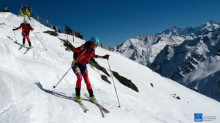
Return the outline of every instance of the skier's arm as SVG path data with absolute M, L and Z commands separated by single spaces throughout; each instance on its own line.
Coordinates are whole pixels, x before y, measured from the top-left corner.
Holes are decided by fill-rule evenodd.
M 30 30 L 34 31 L 32 30 L 34 30 L 32 26 L 30 24 Z
M 21 25 L 18 27 L 13 29 L 13 31 L 20 29 L 22 26 Z
M 98 58 L 109 59 L 109 55 L 108 54 L 103 56 L 96 55 L 93 57 Z

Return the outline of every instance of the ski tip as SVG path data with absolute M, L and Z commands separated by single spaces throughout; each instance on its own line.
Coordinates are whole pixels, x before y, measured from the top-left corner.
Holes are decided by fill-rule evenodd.
M 106 113 L 109 113 L 109 111 L 107 110 L 102 110 Z

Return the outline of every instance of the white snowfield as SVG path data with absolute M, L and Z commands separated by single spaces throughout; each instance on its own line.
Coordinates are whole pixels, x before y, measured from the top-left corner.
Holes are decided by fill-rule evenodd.
M 42 32 L 50 29 L 41 24 L 32 18 L 31 23 L 34 29 L 30 34 L 31 43 L 34 47 L 24 55 L 26 48 L 18 50 L 20 46 L 14 42 L 16 36 L 17 42 L 22 43 L 21 30 L 15 31 L 15 36 L 12 29 L 19 26 L 24 18 L 10 13 L 0 13 L 0 123 L 194 123 L 194 113 L 203 113 L 203 122 L 212 123 L 220 123 L 220 103 L 210 98 L 206 97 L 183 86 L 169 79 L 162 77 L 148 68 L 133 61 L 119 54 L 108 51 L 98 47 L 95 54 L 101 55 L 110 54 L 109 60 L 112 70 L 129 79 L 138 87 L 139 91 L 138 93 L 123 85 L 115 78 L 114 78 L 120 101 L 121 107 L 119 108 L 113 84 L 109 84 L 101 79 L 100 75 L 104 73 L 92 67 L 88 64 L 89 77 L 93 87 L 94 93 L 100 104 L 101 104 L 111 112 L 107 114 L 102 113 L 96 105 L 86 100 L 82 101 L 89 110 L 87 113 L 84 113 L 80 105 L 73 100 L 75 92 L 75 87 L 76 77 L 71 69 L 58 86 L 54 90 L 53 87 L 70 67 L 73 53 L 66 50 L 59 38 L 66 39 L 65 35 L 60 33 L 58 38 Z M 108 62 L 104 59 L 95 59 L 104 68 L 108 69 Z M 83 80 L 81 93 L 83 99 L 87 99 L 84 95 L 88 91 Z M 85 42 L 77 38 L 72 44 L 77 47 Z M 47 51 L 33 34 L 35 33 L 48 50 Z M 211 121 L 205 121 L 207 117 L 211 117 Z M 71 42 L 73 37 L 68 36 Z M 108 76 L 108 80 L 113 80 Z M 174 98 L 179 96 L 180 99 Z M 27 41 L 25 46 L 28 46 Z M 149 84 L 152 83 L 153 87 Z

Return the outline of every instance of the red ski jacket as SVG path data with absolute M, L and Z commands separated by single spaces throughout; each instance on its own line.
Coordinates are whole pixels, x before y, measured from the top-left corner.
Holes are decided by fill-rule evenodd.
M 25 32 L 30 32 L 30 30 L 34 30 L 30 24 L 29 23 L 25 24 L 26 23 L 21 23 L 21 24 L 18 28 L 14 29 L 17 30 L 21 28 L 22 28 L 22 31 Z
M 95 55 L 95 51 L 94 51 L 91 49 L 86 49 L 85 50 L 84 45 L 82 45 L 78 48 L 76 48 L 72 51 L 75 51 L 73 52 L 78 54 L 77 55 L 75 59 L 78 61 L 75 63 L 80 63 L 82 65 L 88 64 L 86 63 L 93 57 L 98 57 Z

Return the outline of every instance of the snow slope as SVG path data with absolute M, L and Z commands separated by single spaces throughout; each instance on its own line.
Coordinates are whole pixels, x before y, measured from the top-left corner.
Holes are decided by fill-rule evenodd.
M 109 61 L 113 70 L 119 73 L 133 82 L 138 87 L 139 92 L 134 91 L 121 84 L 114 78 L 121 105 L 119 109 L 114 89 L 113 84 L 108 84 L 101 79 L 100 74 L 105 74 L 88 65 L 89 76 L 92 83 L 95 95 L 101 104 L 109 110 L 110 114 L 102 114 L 97 106 L 85 100 L 82 101 L 89 110 L 87 113 L 84 113 L 79 104 L 72 100 L 75 89 L 75 85 L 76 77 L 71 70 L 54 90 L 52 86 L 57 83 L 62 76 L 70 67 L 72 60 L 72 53 L 65 50 L 65 48 L 59 38 L 65 39 L 65 35 L 60 33 L 58 38 L 42 32 L 50 29 L 42 25 L 33 19 L 30 23 L 36 29 L 30 35 L 31 40 L 34 48 L 24 54 L 25 48 L 18 50 L 20 46 L 9 38 L 15 39 L 12 29 L 20 25 L 23 18 L 10 13 L 0 13 L 0 89 L 0 123 L 59 123 L 63 122 L 68 123 L 136 123 L 189 123 L 194 122 L 194 113 L 203 113 L 203 116 L 215 116 L 216 119 L 209 122 L 216 123 L 220 123 L 220 103 L 212 99 L 190 90 L 183 86 L 169 79 L 162 77 L 148 68 L 133 61 L 119 54 L 102 49 L 98 47 L 96 51 L 98 55 L 110 54 Z M 104 68 L 108 69 L 107 61 L 102 59 L 95 59 Z M 47 52 L 44 48 L 33 34 L 34 32 L 41 39 L 43 44 L 48 48 Z M 15 31 L 17 41 L 21 43 L 21 31 Z M 83 40 L 78 39 L 72 44 L 77 47 L 83 43 Z M 82 94 L 87 92 L 84 82 L 82 82 Z M 82 99 L 87 99 L 83 94 Z M 179 95 L 180 99 L 175 98 Z M 149 84 L 152 83 L 153 87 Z

